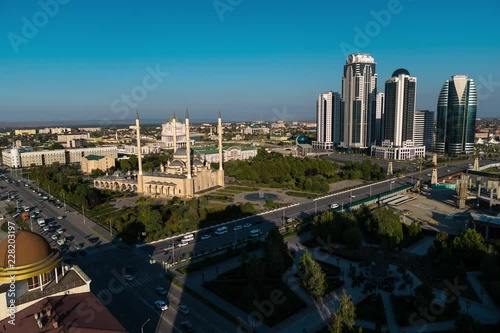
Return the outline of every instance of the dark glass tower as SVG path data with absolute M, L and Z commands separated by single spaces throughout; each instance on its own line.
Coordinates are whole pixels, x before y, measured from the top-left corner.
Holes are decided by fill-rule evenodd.
M 405 69 L 398 69 L 393 73 L 391 78 L 386 81 L 385 86 L 385 95 L 384 132 L 384 140 L 390 141 L 395 147 L 401 147 L 409 142 L 413 142 L 414 123 L 416 99 L 416 84 L 417 80 L 415 77 L 411 77 L 409 72 Z
M 439 97 L 437 109 L 436 132 L 436 152 L 453 155 L 473 152 L 474 148 L 475 125 L 477 108 L 477 91 L 473 80 L 469 79 L 467 75 L 454 75 L 451 80 L 447 80 L 442 87 Z

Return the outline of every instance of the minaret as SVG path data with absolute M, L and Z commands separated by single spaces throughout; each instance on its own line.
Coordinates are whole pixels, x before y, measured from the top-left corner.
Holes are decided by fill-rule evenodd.
M 222 170 L 223 170 L 223 159 L 222 140 L 222 126 L 221 113 L 219 109 L 218 120 L 218 127 L 217 132 L 218 130 L 219 151 L 219 171 Z
M 192 175 L 191 166 L 191 159 L 190 140 L 189 123 L 189 119 L 188 110 L 186 107 L 186 118 L 185 122 L 186 130 L 186 156 L 187 178 L 191 180 Z
M 175 111 L 174 109 L 173 118 L 173 122 L 172 120 L 173 128 L 173 151 L 174 155 L 177 149 L 177 140 L 176 133 L 177 135 L 176 124 L 176 116 Z
M 138 193 L 144 193 L 143 182 L 142 160 L 141 140 L 140 129 L 140 122 L 138 110 L 137 109 L 136 118 L 136 133 L 137 147 L 138 167 L 139 171 L 138 172 L 138 183 L 137 187 Z
M 218 128 L 219 150 L 219 169 L 217 175 L 217 185 L 220 186 L 224 187 L 224 179 L 223 160 L 222 139 L 222 122 L 220 110 L 219 109 L 218 120 Z

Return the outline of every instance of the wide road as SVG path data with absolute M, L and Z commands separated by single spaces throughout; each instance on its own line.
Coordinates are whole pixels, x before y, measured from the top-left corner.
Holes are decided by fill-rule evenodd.
M 408 185 L 413 185 L 417 180 L 419 175 L 419 171 L 415 171 L 406 174 L 404 178 L 392 178 L 365 188 L 359 189 L 354 189 L 345 193 L 341 193 L 324 198 L 299 204 L 292 207 L 261 215 L 248 217 L 236 222 L 232 222 L 225 225 L 228 229 L 228 233 L 223 235 L 218 236 L 214 234 L 214 228 L 208 228 L 195 234 L 195 240 L 186 246 L 180 247 L 176 246 L 183 236 L 177 236 L 164 241 L 148 245 L 149 252 L 155 259 L 169 263 L 175 262 L 187 257 L 215 249 L 233 243 L 237 240 L 242 240 L 249 236 L 250 230 L 258 228 L 265 234 L 271 229 L 277 226 L 284 226 L 283 215 L 287 218 L 305 218 L 316 212 L 320 212 L 328 210 L 331 204 L 337 204 L 340 208 L 344 205 L 398 188 Z M 446 165 L 438 167 L 438 179 L 447 175 L 462 171 L 468 168 L 470 163 L 469 161 L 461 161 L 461 163 Z M 422 171 L 422 182 L 429 182 L 431 178 L 432 168 L 429 168 Z M 498 162 L 491 160 L 480 160 L 480 166 Z M 203 240 L 201 238 L 207 231 L 211 236 L 209 239 Z M 241 230 L 234 231 L 234 226 L 242 226 Z M 164 250 L 173 245 L 175 246 L 174 250 Z M 250 227 L 242 228 L 246 224 L 250 224 Z

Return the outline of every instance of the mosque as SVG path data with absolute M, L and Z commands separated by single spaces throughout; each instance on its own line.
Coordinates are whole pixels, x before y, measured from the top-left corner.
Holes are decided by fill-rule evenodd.
M 155 197 L 160 197 L 171 198 L 175 196 L 183 198 L 191 198 L 199 196 L 211 191 L 224 187 L 224 172 L 222 163 L 223 159 L 222 140 L 222 121 L 220 111 L 218 117 L 218 136 L 219 166 L 218 170 L 212 169 L 207 161 L 202 161 L 201 156 L 191 148 L 189 115 L 186 109 L 185 132 L 185 147 L 178 148 L 177 141 L 177 131 L 173 131 L 173 139 L 172 146 L 174 150 L 173 159 L 165 165 L 161 165 L 161 171 L 143 172 L 142 167 L 141 139 L 140 130 L 140 121 L 138 113 L 136 119 L 136 134 L 138 157 L 138 174 L 130 173 L 125 175 L 118 173 L 109 176 L 101 177 L 94 179 L 94 187 L 100 189 L 108 189 L 116 191 L 130 191 Z M 173 124 L 173 128 L 177 128 L 175 115 L 172 120 Z

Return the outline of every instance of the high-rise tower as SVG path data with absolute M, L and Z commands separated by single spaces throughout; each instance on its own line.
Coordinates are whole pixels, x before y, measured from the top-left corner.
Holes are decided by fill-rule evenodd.
M 472 153 L 474 150 L 474 141 L 477 106 L 477 91 L 473 80 L 469 79 L 467 75 L 454 75 L 451 79 L 445 82 L 442 88 L 439 96 L 437 108 L 436 131 L 436 152 L 441 153 L 453 154 Z
M 331 91 L 319 94 L 317 102 L 317 115 L 316 119 L 317 123 L 317 140 L 313 144 L 314 148 L 329 150 L 333 149 L 334 145 L 338 145 L 340 142 L 340 117 L 341 105 L 340 94 L 335 92 Z
M 394 147 L 399 147 L 406 146 L 407 142 L 413 144 L 413 132 L 415 112 L 416 102 L 416 85 L 417 79 L 411 76 L 407 70 L 402 68 L 393 72 L 392 77 L 385 82 L 385 102 L 384 125 L 384 141 L 390 141 Z
M 376 103 L 375 114 L 374 131 L 373 129 L 374 135 L 374 141 L 375 141 L 377 145 L 381 145 L 381 143 L 383 140 L 384 131 L 383 130 L 383 126 L 385 111 L 385 94 L 382 92 L 378 92 L 376 95 Z
M 365 148 L 371 145 L 374 140 L 373 125 L 375 116 L 377 84 L 377 75 L 375 71 L 376 64 L 373 57 L 368 54 L 350 54 L 344 66 L 344 72 L 342 80 L 342 105 L 341 146 L 347 148 Z

